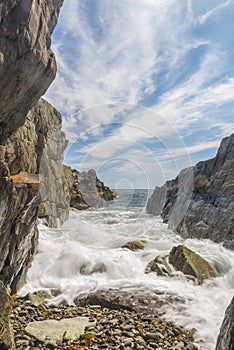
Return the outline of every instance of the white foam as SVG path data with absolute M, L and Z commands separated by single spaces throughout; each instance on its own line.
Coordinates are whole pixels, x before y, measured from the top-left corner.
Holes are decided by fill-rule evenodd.
M 28 274 L 27 284 L 23 288 L 21 293 L 43 289 L 58 289 L 61 293 L 53 301 L 58 302 L 65 300 L 71 303 L 76 296 L 83 293 L 105 288 L 115 288 L 132 287 L 150 289 L 156 289 L 168 293 L 174 293 L 185 299 L 184 305 L 178 304 L 164 307 L 165 316 L 178 322 L 186 328 L 197 328 L 196 339 L 201 350 L 213 350 L 220 325 L 226 308 L 233 295 L 234 279 L 234 252 L 227 250 L 220 245 L 207 240 L 202 241 L 189 239 L 185 241 L 186 245 L 214 264 L 223 275 L 219 278 L 208 280 L 202 286 L 184 280 L 183 275 L 179 274 L 172 278 L 159 277 L 154 274 L 144 274 L 144 270 L 148 262 L 158 255 L 167 254 L 173 246 L 182 242 L 182 238 L 168 230 L 159 218 L 148 216 L 138 209 L 132 210 L 105 210 L 78 212 L 72 212 L 70 218 L 62 228 L 52 230 L 40 224 L 40 234 L 39 251 Z M 146 239 L 148 243 L 143 251 L 134 252 L 120 248 L 123 244 L 136 239 Z

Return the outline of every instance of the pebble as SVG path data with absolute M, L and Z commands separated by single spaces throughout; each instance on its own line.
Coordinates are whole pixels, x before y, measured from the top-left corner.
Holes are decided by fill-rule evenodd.
M 157 315 L 152 315 L 146 312 L 141 312 L 103 308 L 98 305 L 76 306 L 63 305 L 55 306 L 51 306 L 45 303 L 36 306 L 26 297 L 17 297 L 15 303 L 12 316 L 11 316 L 16 343 L 16 350 L 42 350 L 78 349 L 78 348 L 90 350 L 102 349 L 105 350 L 130 350 L 134 349 L 139 350 L 197 350 L 197 348 L 193 343 L 193 337 L 192 333 L 183 329 L 172 322 L 167 322 L 163 320 Z M 73 342 L 66 340 L 66 338 L 58 340 L 57 345 L 47 343 L 43 343 L 31 337 L 25 333 L 25 328 L 29 322 L 38 320 L 71 318 L 77 316 L 83 316 L 98 320 L 96 326 L 88 327 L 83 335 L 77 340 Z

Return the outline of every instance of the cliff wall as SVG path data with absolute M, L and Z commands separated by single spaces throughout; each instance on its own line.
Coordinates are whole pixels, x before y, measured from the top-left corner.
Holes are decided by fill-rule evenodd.
M 188 195 L 189 205 L 181 220 L 177 221 L 175 213 L 180 214 L 176 207 L 176 202 L 180 188 L 180 184 L 184 184 L 178 180 L 181 175 L 180 173 L 176 179 L 167 182 L 162 188 L 156 188 L 147 205 L 147 212 L 155 215 L 161 215 L 164 221 L 169 223 L 170 227 L 177 230 L 184 237 L 208 238 L 216 242 L 221 242 L 230 249 L 234 249 L 234 153 L 234 133 L 232 135 L 223 139 L 216 156 L 212 159 L 200 162 L 193 167 L 193 181 L 192 185 L 191 196 Z M 187 171 L 183 171 L 185 175 Z
M 29 110 L 34 106 L 54 79 L 56 72 L 56 64 L 54 56 L 50 48 L 50 38 L 58 17 L 63 0 L 0 0 L 0 7 L 0 278 L 3 282 L 0 286 L 0 295 L 7 295 L 5 287 L 9 288 L 13 294 L 21 286 L 25 279 L 26 273 L 37 248 L 38 232 L 35 224 L 37 217 L 38 205 L 40 201 L 38 176 L 35 175 L 38 169 L 38 155 L 33 152 L 38 135 L 36 129 L 28 115 Z M 10 302 L 6 309 L 0 309 L 0 348 L 15 348 L 10 339 L 7 340 L 4 334 L 9 333 L 7 316 L 10 311 Z

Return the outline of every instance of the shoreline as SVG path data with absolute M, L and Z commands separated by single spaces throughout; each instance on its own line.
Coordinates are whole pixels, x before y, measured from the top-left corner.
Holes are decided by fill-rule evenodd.
M 16 350 L 34 350 L 41 349 L 45 350 L 54 349 L 100 349 L 127 350 L 134 349 L 143 350 L 148 349 L 167 350 L 195 350 L 199 349 L 194 345 L 193 331 L 188 331 L 173 322 L 163 320 L 159 314 L 150 312 L 147 308 L 144 312 L 124 309 L 120 303 L 119 309 L 108 308 L 97 305 L 89 305 L 79 306 L 62 304 L 58 305 L 50 305 L 47 303 L 49 295 L 47 292 L 40 291 L 32 294 L 28 294 L 24 297 L 13 297 L 14 303 L 13 311 L 11 316 L 13 327 L 14 336 L 16 344 Z M 29 334 L 25 329 L 30 322 L 39 322 L 47 320 L 55 320 L 59 321 L 67 319 L 72 319 L 77 317 L 86 317 L 91 321 L 97 320 L 96 323 L 85 329 L 85 332 L 80 337 L 73 341 L 66 337 L 66 329 L 62 330 L 63 336 L 57 339 L 56 344 L 48 339 L 36 338 Z

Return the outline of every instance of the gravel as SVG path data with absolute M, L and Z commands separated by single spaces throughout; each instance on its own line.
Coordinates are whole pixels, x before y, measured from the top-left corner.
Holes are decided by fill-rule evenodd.
M 168 322 L 164 320 L 159 316 L 144 312 L 131 311 L 124 309 L 119 310 L 106 308 L 96 305 L 77 306 L 71 305 L 48 305 L 45 300 L 41 297 L 35 301 L 32 296 L 14 298 L 14 305 L 13 312 L 11 317 L 16 345 L 16 350 L 34 350 L 41 349 L 45 350 L 58 349 L 98 349 L 129 350 L 133 349 L 142 350 L 151 349 L 162 350 L 166 349 L 171 350 L 197 350 L 197 348 L 193 343 L 193 339 L 192 332 L 187 331 L 173 322 Z M 85 333 L 74 341 L 64 338 L 58 339 L 56 345 L 35 339 L 27 334 L 25 329 L 28 324 L 33 321 L 39 321 L 51 319 L 60 320 L 66 318 L 73 318 L 78 316 L 87 317 L 91 320 L 97 320 L 96 325 L 85 329 Z

